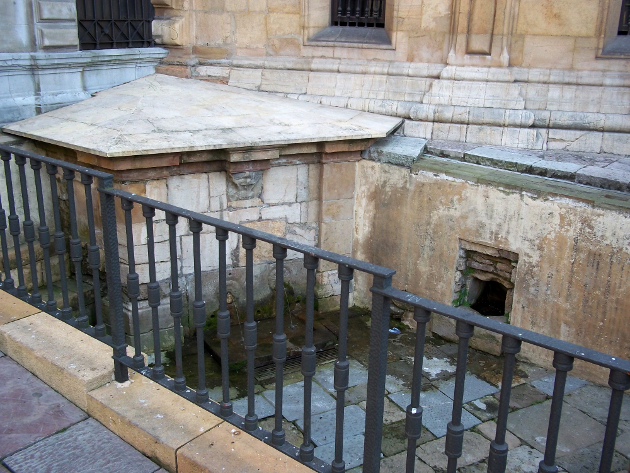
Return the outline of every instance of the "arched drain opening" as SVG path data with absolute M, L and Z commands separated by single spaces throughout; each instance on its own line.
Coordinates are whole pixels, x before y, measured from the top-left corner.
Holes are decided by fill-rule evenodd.
M 506 309 L 507 288 L 498 282 L 494 281 L 484 281 L 476 280 L 480 282 L 481 290 L 475 301 L 471 303 L 470 307 L 483 315 L 488 316 L 503 316 L 510 311 Z

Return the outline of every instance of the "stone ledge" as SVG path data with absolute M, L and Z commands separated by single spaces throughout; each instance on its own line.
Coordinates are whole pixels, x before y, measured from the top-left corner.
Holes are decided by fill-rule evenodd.
M 9 294 L 2 290 L 0 290 L 0 326 L 40 313 L 41 310 Z
M 363 158 L 378 162 L 398 165 L 407 167 L 411 167 L 420 157 L 424 153 L 427 142 L 428 141 L 420 138 L 413 138 L 395 135 L 393 135 L 379 140 L 362 153 Z

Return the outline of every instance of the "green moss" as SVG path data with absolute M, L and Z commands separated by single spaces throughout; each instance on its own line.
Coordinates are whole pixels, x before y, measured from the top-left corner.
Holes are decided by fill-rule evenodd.
M 227 366 L 229 366 L 229 371 L 232 372 L 239 372 L 242 370 L 246 367 L 247 362 L 246 360 L 242 360 L 242 361 L 231 363 Z
M 468 294 L 468 290 L 466 286 L 465 286 L 457 293 L 457 297 L 452 301 L 453 306 L 457 307 L 461 306 L 470 307 L 470 305 L 467 299 Z

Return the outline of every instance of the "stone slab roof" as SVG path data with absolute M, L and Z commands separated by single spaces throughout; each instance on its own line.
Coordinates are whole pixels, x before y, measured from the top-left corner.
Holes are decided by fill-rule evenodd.
M 5 132 L 105 157 L 145 155 L 175 152 L 277 146 L 298 143 L 366 139 L 384 137 L 403 122 L 398 118 L 304 102 L 261 92 L 250 91 L 219 84 L 155 74 L 98 93 L 90 99 L 3 127 Z

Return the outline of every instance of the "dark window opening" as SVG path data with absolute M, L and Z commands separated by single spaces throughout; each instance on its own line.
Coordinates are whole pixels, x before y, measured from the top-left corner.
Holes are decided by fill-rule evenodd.
M 91 50 L 123 48 L 150 47 L 154 45 L 152 37 L 152 27 L 151 23 L 154 17 L 154 10 L 150 0 L 77 0 L 77 13 L 80 50 Z
M 483 315 L 492 317 L 493 316 L 502 316 L 506 314 L 506 307 L 507 289 L 501 284 L 495 281 L 480 281 L 481 285 L 481 290 L 476 300 L 471 304 L 471 308 Z
M 369 27 L 384 28 L 385 0 L 333 0 L 331 5 L 332 9 L 331 16 L 333 26 L 364 27 Z
M 621 10 L 619 25 L 618 31 L 618 35 L 628 35 L 630 27 L 629 25 L 630 21 L 630 0 L 623 0 Z

